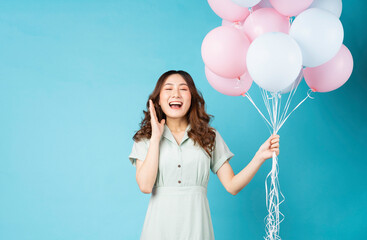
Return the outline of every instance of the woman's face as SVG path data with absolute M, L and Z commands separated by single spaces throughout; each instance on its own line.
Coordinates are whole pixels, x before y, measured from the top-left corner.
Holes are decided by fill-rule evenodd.
M 181 118 L 185 116 L 189 109 L 191 105 L 191 94 L 188 86 L 186 82 L 182 76 L 178 74 L 171 74 L 165 81 L 161 89 L 159 103 L 163 111 L 167 117 L 172 118 Z

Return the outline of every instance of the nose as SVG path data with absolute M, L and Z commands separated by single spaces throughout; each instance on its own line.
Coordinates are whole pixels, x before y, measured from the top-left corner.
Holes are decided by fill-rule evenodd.
M 172 92 L 172 96 L 176 97 L 180 97 L 180 94 L 179 89 L 174 89 Z

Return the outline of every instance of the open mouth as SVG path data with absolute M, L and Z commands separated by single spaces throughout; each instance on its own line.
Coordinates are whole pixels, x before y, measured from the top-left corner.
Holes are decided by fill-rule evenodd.
M 181 108 L 183 104 L 180 102 L 173 102 L 169 103 L 169 106 L 173 109 L 180 109 Z

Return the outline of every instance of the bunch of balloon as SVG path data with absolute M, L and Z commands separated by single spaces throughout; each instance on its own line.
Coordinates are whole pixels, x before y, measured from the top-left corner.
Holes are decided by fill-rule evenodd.
M 205 74 L 211 86 L 220 93 L 231 96 L 244 96 L 252 103 L 265 121 L 271 134 L 277 133 L 294 110 L 298 108 L 306 99 L 311 98 L 311 92 L 327 92 L 332 91 L 340 87 L 349 79 L 353 69 L 353 58 L 347 47 L 343 45 L 344 32 L 342 24 L 339 19 L 342 8 L 342 0 L 214 0 L 208 0 L 209 5 L 216 14 L 222 18 L 222 25 L 210 31 L 203 40 L 201 50 L 202 57 L 205 64 Z M 284 196 L 280 191 L 278 176 L 278 158 L 274 152 L 272 160 L 272 168 L 265 180 L 267 214 L 265 221 L 266 240 L 280 239 L 279 233 L 280 222 L 284 220 L 284 216 L 279 210 L 279 206 L 284 200 Z M 248 93 L 253 81 L 258 85 L 269 117 L 265 116 Z M 296 105 L 293 110 L 288 112 L 290 104 L 299 84 L 304 79 L 309 88 L 307 96 Z M 282 107 L 281 97 L 288 94 L 286 102 Z

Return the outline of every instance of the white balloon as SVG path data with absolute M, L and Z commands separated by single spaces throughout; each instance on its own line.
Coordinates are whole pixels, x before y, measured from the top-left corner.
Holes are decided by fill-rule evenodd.
M 238 5 L 244 7 L 252 7 L 260 2 L 262 0 L 233 0 L 231 1 Z
M 342 10 L 342 1 L 340 0 L 314 0 L 312 4 L 311 4 L 309 8 L 317 8 L 321 9 L 326 10 L 332 13 L 337 17 L 340 18 Z
M 303 70 L 301 70 L 299 74 L 295 80 L 296 81 L 291 82 L 293 83 L 291 84 L 280 92 L 282 94 L 288 93 L 294 89 L 299 85 L 303 78 Z
M 269 32 L 261 35 L 254 40 L 249 47 L 246 58 L 248 71 L 253 80 L 261 87 L 270 92 L 278 92 L 287 87 L 294 81 L 299 74 L 302 68 L 302 54 L 297 42 L 287 34 L 279 32 Z
M 269 0 L 261 0 L 257 6 L 261 8 L 273 8 L 273 6 L 271 4 Z
M 312 8 L 306 10 L 298 15 L 293 22 L 290 29 L 289 34 L 296 40 L 302 51 L 303 61 L 303 65 L 307 67 L 315 67 L 327 62 L 337 54 L 342 44 L 344 36 L 344 32 L 343 27 L 339 19 L 334 15 L 328 11 L 316 8 Z

